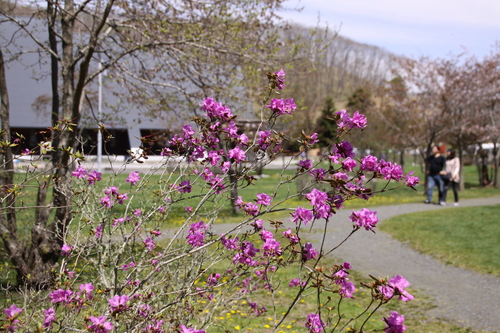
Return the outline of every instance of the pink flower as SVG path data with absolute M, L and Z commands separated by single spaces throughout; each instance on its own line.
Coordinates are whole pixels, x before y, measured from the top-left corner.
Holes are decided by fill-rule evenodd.
M 239 129 L 236 125 L 234 121 L 231 120 L 227 126 L 224 130 L 224 131 L 228 133 L 229 137 L 234 139 L 238 138 L 239 135 L 238 134 Z
M 363 208 L 361 211 L 355 212 L 353 211 L 350 216 L 350 220 L 357 225 L 358 229 L 363 227 L 367 230 L 371 230 L 375 227 L 378 222 L 378 218 L 376 216 L 377 212 L 375 211 L 371 211 L 367 208 Z
M 345 170 L 349 172 L 353 170 L 356 167 L 357 163 L 355 160 L 349 157 L 347 157 L 342 163 L 342 168 Z
M 141 304 L 138 308 L 138 312 L 140 316 L 146 317 L 150 314 L 151 310 L 151 306 L 150 306 L 147 304 Z
M 267 257 L 272 256 L 277 256 L 281 255 L 282 251 L 280 247 L 280 242 L 275 240 L 274 238 L 269 238 L 265 240 L 265 242 L 262 247 L 263 255 Z
M 339 294 L 347 298 L 352 298 L 352 294 L 356 291 L 355 285 L 351 282 L 346 279 L 345 278 L 342 282 L 342 284 L 340 290 L 339 289 Z
M 284 237 L 289 239 L 291 244 L 297 244 L 299 241 L 299 239 L 297 235 L 292 233 L 292 231 L 289 227 L 289 229 L 285 231 L 282 233 Z
M 300 207 L 298 207 L 292 215 L 292 221 L 296 223 L 300 222 L 301 221 L 306 225 L 311 221 L 313 220 L 313 213 L 311 210 Z
M 307 316 L 307 320 L 305 326 L 309 331 L 309 333 L 319 333 L 323 332 L 326 326 L 322 321 L 319 314 L 312 313 Z
M 259 138 L 257 142 L 257 145 L 260 149 L 265 150 L 270 146 L 271 142 L 271 132 L 267 130 L 263 131 L 259 131 Z
M 237 163 L 239 163 L 245 160 L 246 156 L 245 157 L 245 152 L 238 147 L 235 147 L 235 148 L 228 151 L 228 156 L 229 158 L 233 158 Z
M 343 141 L 340 143 L 335 145 L 335 149 L 334 152 L 338 154 L 343 158 L 347 158 L 348 157 L 353 158 L 355 157 L 354 150 L 353 146 L 347 141 Z
M 358 128 L 361 129 L 366 127 L 367 123 L 366 117 L 363 115 L 358 112 L 360 111 L 355 111 L 355 112 L 352 118 L 347 114 L 346 110 L 342 110 L 338 112 L 336 112 L 337 118 L 338 116 L 337 124 L 339 128 L 339 131 L 346 129 Z
M 264 193 L 261 193 L 257 194 L 257 200 L 256 202 L 258 205 L 269 206 L 271 202 L 271 197 L 268 195 Z
M 125 222 L 125 221 L 129 219 L 127 218 L 122 217 L 122 218 L 113 219 L 113 223 L 112 226 L 115 227 L 120 224 Z
M 133 262 L 128 263 L 130 264 L 125 264 L 121 266 L 122 270 L 126 271 L 127 270 L 130 268 L 135 267 L 135 263 Z
M 263 227 L 263 221 L 260 219 L 258 219 L 256 220 L 249 225 L 253 226 L 256 231 L 261 230 Z
M 389 317 L 388 318 L 384 318 L 383 320 L 386 324 L 386 326 L 383 330 L 387 333 L 401 333 L 405 331 L 406 330 L 406 326 L 402 325 L 404 324 L 404 316 L 399 314 L 397 311 L 393 311 Z
M 377 166 L 377 164 L 378 162 L 376 157 L 371 155 L 366 155 L 361 161 L 360 170 L 371 171 L 375 171 Z
M 109 196 L 104 196 L 106 197 L 101 198 L 100 202 L 101 204 L 102 205 L 107 208 L 111 208 L 112 207 L 114 203 Z
M 12 304 L 9 308 L 4 309 L 4 312 L 7 317 L 8 320 L 11 320 L 22 312 L 23 310 L 15 305 L 16 304 Z
M 106 316 L 95 317 L 91 316 L 89 318 L 92 323 L 93 324 L 87 327 L 87 328 L 90 332 L 97 333 L 105 333 L 109 332 L 114 329 L 112 323 L 106 321 Z
M 376 171 L 380 173 L 384 178 L 384 179 L 388 180 L 392 179 L 398 181 L 402 179 L 403 175 L 403 171 L 401 167 L 395 163 L 387 162 L 383 160 L 381 160 L 378 166 Z
M 261 239 L 264 241 L 268 239 L 273 239 L 274 237 L 273 233 L 270 231 L 266 230 L 262 230 L 261 233 Z
M 95 231 L 95 236 L 98 240 L 99 239 L 102 237 L 103 233 L 103 228 L 104 230 L 103 224 L 98 225 Z
M 128 194 L 126 193 L 122 194 L 120 194 L 116 195 L 117 202 L 120 204 L 124 204 L 124 200 L 127 200 L 128 198 Z
M 79 178 L 85 178 L 87 174 L 87 170 L 85 169 L 80 165 L 79 164 L 75 171 L 72 172 L 72 176 Z
M 301 282 L 299 278 L 295 278 L 291 280 L 289 284 L 289 287 L 302 286 L 306 285 L 305 284 L 305 282 Z
M 310 193 L 306 194 L 306 198 L 310 201 L 310 204 L 314 206 L 316 205 L 325 203 L 328 197 L 327 193 L 320 191 L 314 188 Z
M 295 103 L 294 102 L 293 98 L 289 98 L 291 99 L 272 99 L 269 105 L 265 106 L 270 109 L 278 115 L 288 114 L 292 114 L 292 113 L 296 108 L 297 107 Z
M 101 181 L 102 179 L 101 177 L 101 173 L 96 171 L 95 169 L 88 174 L 87 180 L 89 184 L 90 185 L 94 185 L 96 181 Z
M 111 186 L 107 188 L 104 192 L 105 194 L 109 196 L 113 195 L 117 195 L 119 194 L 118 189 L 118 188 L 114 186 Z
M 213 273 L 207 278 L 207 282 L 206 285 L 209 286 L 214 286 L 216 285 L 219 278 L 220 278 L 220 274 L 218 273 Z
M 180 325 L 181 333 L 206 333 L 206 331 L 204 330 L 196 330 L 192 328 L 188 328 L 184 325 Z
M 321 168 L 319 168 L 309 171 L 309 174 L 314 177 L 315 180 L 318 181 L 323 181 L 325 178 L 327 172 L 325 169 Z
M 203 245 L 204 244 L 205 232 L 208 228 L 208 225 L 207 225 L 202 221 L 199 222 L 191 224 L 190 229 L 188 232 L 188 236 L 186 237 L 188 244 L 192 245 L 194 247 L 199 247 Z
M 224 235 L 221 239 L 221 243 L 229 250 L 234 250 L 238 248 L 238 244 L 239 238 L 237 237 L 232 239 L 226 238 Z
M 412 171 L 405 176 L 405 180 L 408 187 L 412 187 L 419 183 L 419 177 L 415 176 L 411 176 L 415 173 Z
M 253 216 L 257 215 L 259 211 L 259 210 L 258 206 L 257 206 L 251 202 L 249 202 L 245 204 L 243 208 L 246 213 L 247 214 Z
M 131 185 L 136 185 L 137 182 L 140 181 L 139 171 L 135 171 L 130 173 L 126 180 L 126 182 L 131 183 Z
M 308 242 L 309 243 L 306 243 L 302 251 L 302 258 L 305 262 L 306 261 L 313 259 L 316 259 L 318 255 L 318 253 L 314 247 L 312 247 L 312 244 Z
M 353 116 L 351 120 L 352 126 L 352 127 L 356 127 L 360 129 L 362 129 L 366 127 L 367 125 L 367 120 L 365 116 L 359 113 L 359 111 L 355 111 Z
M 208 97 L 202 102 L 201 107 L 202 105 L 202 110 L 206 112 L 206 114 L 211 120 L 215 119 L 219 119 L 223 121 L 228 121 L 233 118 L 231 111 L 228 107 L 222 105 L 222 103 L 216 102 L 213 97 Z
M 399 299 L 406 302 L 412 300 L 414 297 L 405 290 L 405 288 L 409 287 L 410 283 L 402 276 L 401 275 L 397 275 L 389 280 L 389 286 L 393 287 L 400 295 Z
M 302 160 L 298 162 L 298 166 L 307 170 L 311 168 L 312 166 L 312 161 L 308 159 L 304 159 L 306 160 Z
M 68 256 L 70 255 L 73 248 L 73 247 L 66 244 L 63 244 L 63 245 L 61 249 L 61 255 Z
M 21 155 L 23 156 L 28 155 L 30 154 L 30 150 L 27 148 L 23 150 L 22 149 Z
M 92 283 L 89 283 L 85 284 L 80 284 L 79 289 L 88 299 L 91 299 L 92 297 L 92 292 L 94 289 L 94 287 Z
M 190 193 L 192 190 L 192 184 L 191 186 L 190 180 L 185 180 L 181 182 L 177 188 L 178 191 L 182 193 Z
M 120 295 L 122 296 L 115 295 L 115 296 L 108 300 L 108 302 L 110 306 L 110 311 L 113 313 L 123 312 L 127 310 L 128 310 L 127 302 L 129 301 L 129 297 L 126 295 Z
M 246 145 L 248 143 L 249 139 L 247 135 L 243 133 L 244 134 L 241 134 L 238 138 L 238 140 L 241 144 Z
M 284 85 L 285 79 L 285 75 L 286 75 L 282 68 L 280 70 L 274 73 L 276 76 L 275 82 L 277 90 L 281 90 L 284 88 L 285 84 Z
M 343 208 L 344 198 L 343 199 L 342 195 L 334 195 L 332 199 L 332 203 L 334 204 L 337 209 L 339 209 Z
M 143 242 L 145 246 L 148 251 L 149 252 L 150 252 L 154 249 L 156 245 L 154 241 L 149 237 L 147 237 Z
M 195 133 L 195 132 L 191 125 L 183 125 L 182 130 L 183 128 L 183 137 L 186 139 L 190 139 Z
M 318 142 L 319 142 L 318 135 L 318 133 L 314 133 L 308 137 L 309 141 L 308 143 L 311 145 L 313 145 Z
M 213 166 L 217 165 L 217 164 L 221 158 L 217 151 L 216 151 L 213 150 L 208 153 L 208 159 L 209 163 Z
M 392 298 L 394 294 L 394 290 L 392 287 L 385 285 L 383 286 L 379 286 L 378 289 L 383 296 L 383 297 L 387 299 L 391 299 Z
M 52 324 L 56 319 L 56 313 L 55 311 L 52 307 L 44 311 L 45 318 L 44 319 L 43 328 L 52 328 Z
M 52 303 L 67 303 L 71 301 L 71 297 L 74 293 L 70 290 L 59 289 L 54 291 L 49 295 Z
M 147 326 L 145 332 L 150 333 L 165 333 L 165 330 L 161 327 L 163 324 L 163 320 L 158 320 L 154 319 L 152 322 L 154 323 L 152 324 Z

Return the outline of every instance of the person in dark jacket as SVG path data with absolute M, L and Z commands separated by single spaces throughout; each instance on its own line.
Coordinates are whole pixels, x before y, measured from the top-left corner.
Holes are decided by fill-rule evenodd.
M 427 197 L 424 203 L 431 203 L 434 187 L 437 186 L 438 190 L 438 200 L 439 204 L 444 206 L 445 202 L 443 196 L 443 181 L 440 175 L 441 170 L 442 171 L 446 161 L 445 157 L 440 154 L 439 146 L 432 146 L 432 155 L 429 156 L 427 160 L 429 166 L 427 173 Z

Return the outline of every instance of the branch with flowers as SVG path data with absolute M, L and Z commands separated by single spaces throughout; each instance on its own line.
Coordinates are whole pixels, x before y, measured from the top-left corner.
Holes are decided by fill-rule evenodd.
M 256 156 L 267 156 L 268 163 L 283 153 L 282 144 L 286 134 L 273 130 L 276 119 L 292 114 L 296 107 L 293 99 L 270 98 L 285 87 L 285 72 L 268 73 L 268 94 L 263 102 L 261 123 L 254 137 L 249 137 L 239 129 L 230 108 L 209 97 L 200 104 L 206 116 L 193 119 L 194 124 L 185 125 L 161 152 L 164 159 L 158 179 L 151 173 L 131 172 L 123 184 L 112 176 L 104 186 L 102 174 L 78 165 L 73 173 L 73 217 L 67 232 L 62 235 L 61 261 L 54 268 L 54 283 L 49 291 L 25 290 L 5 312 L 4 328 L 12 331 L 163 332 L 199 333 L 229 331 L 217 318 L 233 310 L 234 304 L 245 308 L 254 316 L 269 315 L 273 320 L 269 330 L 276 331 L 297 308 L 301 300 L 309 295 L 318 295 L 313 311 L 303 315 L 302 327 L 311 333 L 340 331 L 348 327 L 357 332 L 367 332 L 367 323 L 383 305 L 396 299 L 406 302 L 413 298 L 406 289 L 410 284 L 400 275 L 392 278 L 373 278 L 362 286 L 371 291 L 371 302 L 356 316 L 345 317 L 340 304 L 355 296 L 356 287 L 350 276 L 351 265 L 347 262 L 329 267 L 324 266 L 324 259 L 356 232 L 375 231 L 378 221 L 376 212 L 366 209 L 351 212 L 350 219 L 352 230 L 341 243 L 331 248 L 325 246 L 327 225 L 335 220 L 335 211 L 342 209 L 345 201 L 355 198 L 368 200 L 376 193 L 367 186 L 376 178 L 388 181 L 383 191 L 404 185 L 413 187 L 419 180 L 411 174 L 405 175 L 399 165 L 369 155 L 358 160 L 350 143 L 343 139 L 353 131 L 362 130 L 367 124 L 366 118 L 357 112 L 352 117 L 344 111 L 337 112 L 338 139 L 329 148 L 329 155 L 322 161 L 300 160 L 293 176 L 283 177 L 272 193 L 258 193 L 253 200 L 245 201 L 234 189 L 257 185 L 259 180 L 253 175 L 256 161 L 248 161 L 251 151 Z M 230 201 L 241 211 L 240 223 L 226 225 L 216 224 L 220 211 Z M 385 332 L 404 332 L 404 317 L 395 311 L 383 319 Z M 286 199 L 277 199 L 277 192 L 286 191 L 302 175 L 311 175 L 311 180 L 300 193 L 287 192 Z M 175 209 L 180 206 L 185 207 L 185 216 L 178 228 L 165 228 Z M 317 133 L 303 133 L 302 150 L 310 149 L 318 140 Z M 290 218 L 280 221 L 266 221 L 266 216 L 276 212 L 290 212 Z M 286 203 L 304 194 L 309 206 L 291 207 Z M 294 293 L 289 304 L 280 304 L 279 293 L 285 289 Z M 323 230 L 322 241 L 316 242 L 309 236 L 317 229 Z M 327 192 L 316 188 L 317 183 L 328 186 Z M 339 300 L 332 307 L 333 297 Z

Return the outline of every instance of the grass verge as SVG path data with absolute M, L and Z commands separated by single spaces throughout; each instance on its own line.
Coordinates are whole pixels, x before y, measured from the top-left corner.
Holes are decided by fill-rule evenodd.
M 381 224 L 381 230 L 390 233 L 394 238 L 407 243 L 419 252 L 427 254 L 447 264 L 480 272 L 500 276 L 500 248 L 497 243 L 500 232 L 500 226 L 497 221 L 500 213 L 500 204 L 492 206 L 451 208 L 438 211 L 425 212 L 402 215 L 385 221 Z

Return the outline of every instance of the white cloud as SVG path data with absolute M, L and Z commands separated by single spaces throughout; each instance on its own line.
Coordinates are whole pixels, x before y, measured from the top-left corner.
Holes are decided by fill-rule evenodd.
M 468 48 L 472 53 L 480 56 L 486 54 L 494 43 L 496 39 L 500 39 L 500 19 L 500 1 L 482 0 L 418 0 L 353 0 L 349 1 L 331 0 L 291 0 L 286 4 L 291 7 L 298 6 L 305 6 L 304 11 L 300 13 L 290 12 L 283 14 L 285 18 L 301 24 L 312 26 L 316 25 L 319 12 L 323 26 L 325 21 L 333 28 L 341 26 L 340 34 L 360 42 L 373 44 L 387 49 L 396 53 L 426 55 L 443 57 L 451 52 L 456 53 L 462 52 L 464 47 Z
M 353 0 L 349 1 L 341 0 L 292 0 L 287 3 L 292 6 L 298 3 L 298 6 L 304 6 L 308 12 L 320 12 L 322 16 L 326 16 L 330 14 L 334 14 L 339 17 L 346 16 L 350 17 L 354 16 L 359 18 L 368 17 L 375 19 L 403 23 L 426 24 L 449 24 L 472 25 L 486 27 L 500 27 L 500 1 L 484 0 L 421 0 L 417 1 L 413 0 Z

